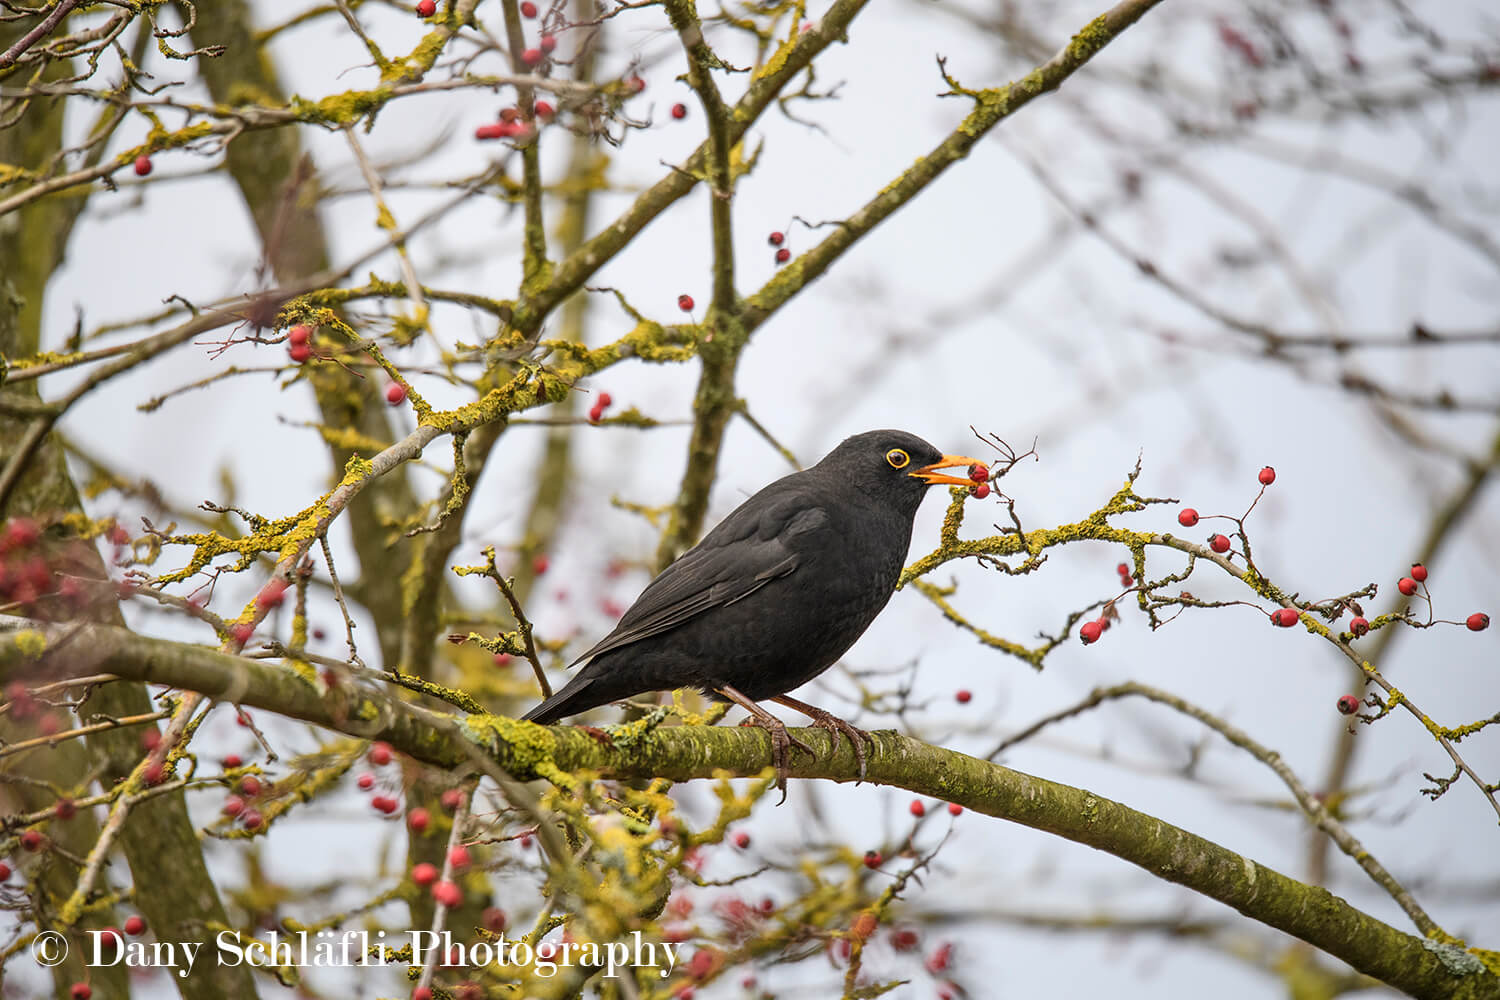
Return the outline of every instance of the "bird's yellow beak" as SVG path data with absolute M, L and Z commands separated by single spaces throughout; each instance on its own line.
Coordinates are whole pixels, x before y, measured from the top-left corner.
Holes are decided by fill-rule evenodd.
M 909 472 L 909 476 L 923 480 L 928 485 L 944 484 L 962 486 L 971 486 L 973 481 L 966 476 L 962 478 L 937 472 L 936 470 L 961 466 L 966 468 L 976 465 L 985 465 L 981 460 L 966 456 L 945 454 L 939 461 Z

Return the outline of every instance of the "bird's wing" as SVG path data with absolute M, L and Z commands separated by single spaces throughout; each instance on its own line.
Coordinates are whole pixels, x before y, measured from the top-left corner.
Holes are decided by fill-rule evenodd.
M 575 661 L 574 665 L 650 636 L 666 632 L 711 609 L 726 606 L 747 597 L 771 581 L 794 572 L 801 561 L 799 538 L 829 524 L 828 514 L 820 507 L 810 505 L 806 496 L 764 497 L 758 493 L 718 525 L 701 542 L 670 565 L 647 586 L 611 633 Z

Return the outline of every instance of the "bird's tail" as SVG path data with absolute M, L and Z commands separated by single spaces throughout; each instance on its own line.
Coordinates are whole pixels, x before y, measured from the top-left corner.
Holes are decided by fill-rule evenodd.
M 574 677 L 562 688 L 526 714 L 522 719 L 540 724 L 550 724 L 564 717 L 580 713 L 612 700 L 608 696 L 600 697 L 600 692 L 592 690 L 596 678 L 580 673 Z

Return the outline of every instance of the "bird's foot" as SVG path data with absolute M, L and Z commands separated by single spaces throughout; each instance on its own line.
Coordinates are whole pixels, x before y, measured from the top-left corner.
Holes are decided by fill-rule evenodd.
M 752 715 L 740 724 L 761 728 L 770 734 L 773 747 L 773 764 L 776 774 L 775 784 L 781 795 L 778 805 L 786 799 L 787 780 L 789 773 L 790 749 L 795 748 L 814 758 L 817 754 L 807 745 L 790 734 L 784 722 L 766 713 L 762 713 Z
M 840 734 L 846 735 L 850 742 L 858 763 L 859 773 L 858 783 L 865 780 L 867 759 L 865 746 L 866 742 L 874 750 L 875 742 L 871 734 L 826 711 L 809 706 L 813 711 L 807 712 L 814 726 L 830 733 L 833 745 L 833 752 L 837 752 Z

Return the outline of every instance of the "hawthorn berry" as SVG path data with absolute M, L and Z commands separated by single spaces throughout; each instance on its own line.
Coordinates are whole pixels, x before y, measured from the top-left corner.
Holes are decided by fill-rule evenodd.
M 447 857 L 448 863 L 452 870 L 456 872 L 462 872 L 471 867 L 472 857 L 467 847 L 462 844 L 457 844 L 448 851 Z
M 600 408 L 607 408 L 611 406 L 613 402 L 611 394 L 607 392 L 599 393 L 596 403 Z
M 1086 645 L 1096 642 L 1105 630 L 1101 620 L 1091 620 L 1083 624 L 1080 628 L 1079 634 L 1082 642 Z
M 310 342 L 311 334 L 310 326 L 299 324 L 292 327 L 288 332 L 287 338 L 289 343 L 293 345 L 305 345 Z
M 750 846 L 751 838 L 747 831 L 737 831 L 732 838 L 734 846 L 740 849 L 746 849 Z
M 772 231 L 768 237 L 768 243 L 774 247 L 779 247 L 785 242 L 785 234 L 780 231 Z
M 240 789 L 243 794 L 249 797 L 255 797 L 259 795 L 261 791 L 261 783 L 255 776 L 251 775 L 244 776 L 240 783 Z
M 957 816 L 961 814 L 964 808 L 959 804 L 951 802 L 947 804 L 947 810 L 951 816 Z
M 364 773 L 359 776 L 357 780 L 357 785 L 361 790 L 368 791 L 374 787 L 376 780 L 374 775 L 369 773 Z
M 8 880 L 11 874 L 11 870 L 8 864 L 0 861 L 0 883 Z
M 863 864 L 870 869 L 878 869 L 883 862 L 883 857 L 878 851 L 872 850 L 868 850 L 863 857 Z
M 1299 620 L 1299 614 L 1295 609 L 1289 608 L 1280 608 L 1271 614 L 1271 620 L 1274 625 L 1278 627 L 1291 627 L 1297 624 Z
M 927 970 L 935 975 L 947 969 L 951 960 L 953 947 L 952 943 L 945 943 L 936 948 L 925 962 Z
M 485 907 L 482 913 L 482 921 L 485 928 L 493 933 L 502 933 L 508 925 L 508 918 L 504 910 L 495 906 Z
M 134 936 L 138 936 L 144 932 L 146 928 L 146 922 L 140 915 L 132 915 L 125 920 L 123 927 L 124 931 L 127 935 Z
M 543 100 L 535 101 L 534 110 L 536 117 L 544 119 L 550 119 L 556 114 L 555 109 L 550 102 Z
M 1210 538 L 1209 543 L 1211 549 L 1217 553 L 1223 553 L 1228 551 L 1231 543 L 1227 536 L 1220 534 L 1215 534 Z
M 1131 576 L 1131 567 L 1127 564 L 1122 562 L 1117 565 L 1117 574 L 1122 577 L 1127 577 Z
M 1338 710 L 1341 714 L 1348 715 L 1354 714 L 1358 710 L 1360 703 L 1359 699 L 1355 696 L 1351 694 L 1346 694 L 1338 698 L 1336 705 Z
M 909 811 L 913 817 L 919 818 L 925 815 L 925 805 L 919 800 L 914 799 L 909 806 Z
M 677 303 L 680 310 L 684 312 L 691 312 L 694 308 L 694 300 L 690 295 L 684 294 L 678 295 Z
M 628 83 L 634 93 L 640 93 L 644 91 L 647 85 L 645 80 L 638 74 L 634 74 L 628 79 Z
M 889 938 L 893 949 L 898 952 L 908 952 L 916 949 L 920 943 L 920 938 L 917 932 L 910 928 L 899 928 L 891 931 Z
M 404 385 L 398 382 L 392 382 L 387 387 L 385 391 L 385 397 L 388 403 L 393 406 L 398 405 L 404 402 L 407 396 L 407 391 Z
M 1267 466 L 1261 469 L 1258 475 L 1259 482 L 1264 486 L 1268 486 L 1274 483 L 1276 478 L 1276 473 L 1273 467 Z
M 153 165 L 149 156 L 142 154 L 136 158 L 133 165 L 134 173 L 138 176 L 143 177 L 149 175 L 153 169 Z
M 462 904 L 463 900 L 463 893 L 458 885 L 450 881 L 441 881 L 432 886 L 431 893 L 434 899 L 445 907 L 454 908 Z
M 221 808 L 221 813 L 226 816 L 231 817 L 236 817 L 244 812 L 246 805 L 245 799 L 238 795 L 232 794 L 227 796 Z
M 71 819 L 76 815 L 77 811 L 76 804 L 70 799 L 64 798 L 58 800 L 54 806 L 54 815 L 57 819 L 65 821 Z
M 679 102 L 673 105 L 670 112 L 673 119 L 681 120 L 687 116 L 688 111 L 687 104 Z
M 984 483 L 988 481 L 989 477 L 989 470 L 983 463 L 977 463 L 969 467 L 968 472 L 968 477 L 972 482 L 979 483 Z
M 439 871 L 435 865 L 427 862 L 420 862 L 411 868 L 411 878 L 414 883 L 420 886 L 428 886 L 434 884 L 438 879 Z
M 967 689 L 961 689 L 956 692 L 955 697 L 956 701 L 960 704 L 968 704 L 972 699 L 972 692 Z
M 986 499 L 992 490 L 987 483 L 974 483 L 969 488 L 970 494 L 979 500 Z
M 539 576 L 545 574 L 549 568 L 550 562 L 549 558 L 544 554 L 539 554 L 532 559 L 532 569 L 534 574 Z
M 280 606 L 283 601 L 287 585 L 285 581 L 273 578 L 265 584 L 257 595 L 256 602 L 261 609 L 268 609 Z
M 145 785 L 149 787 L 153 787 L 160 784 L 164 780 L 166 772 L 164 764 L 159 761 L 152 761 L 144 770 L 142 774 L 142 780 Z
M 523 17 L 530 19 L 537 17 L 538 9 L 535 3 L 530 0 L 525 0 L 519 6 L 520 12 Z
M 420 0 L 416 5 L 416 12 L 420 17 L 425 18 L 431 17 L 435 14 L 437 9 L 435 0 Z
M 533 67 L 540 63 L 542 59 L 542 53 L 540 49 L 536 48 L 526 48 L 521 55 L 521 59 L 524 64 L 529 67 Z
M 384 766 L 389 764 L 393 758 L 392 747 L 384 741 L 378 741 L 372 744 L 368 755 L 370 762 L 376 766 Z
M 288 355 L 293 362 L 300 364 L 304 363 L 312 358 L 312 351 L 311 347 L 305 344 L 293 344 L 288 349 Z
M 427 809 L 419 807 L 410 811 L 407 818 L 408 825 L 412 831 L 420 834 L 428 828 L 430 821 L 430 815 Z
M 1477 612 L 1468 616 L 1465 623 L 1467 628 L 1471 631 L 1478 632 L 1486 630 L 1489 626 L 1490 622 L 1490 616 L 1482 612 Z
M 1411 596 L 1417 591 L 1417 581 L 1410 577 L 1403 577 L 1398 582 L 1397 587 L 1399 592 L 1406 596 Z
M 157 749 L 161 741 L 161 732 L 152 725 L 142 731 L 140 739 L 141 747 L 148 753 Z
M 1179 512 L 1178 519 L 1179 524 L 1185 527 L 1193 527 L 1199 522 L 1199 514 L 1194 508 L 1185 508 Z
M 245 621 L 244 623 L 236 623 L 229 628 L 230 635 L 238 644 L 242 646 L 248 642 L 252 637 L 254 632 L 254 625 Z
M 426 986 L 418 986 L 413 989 L 411 996 L 411 1000 L 431 1000 L 432 996 L 431 988 Z
M 1368 633 L 1370 627 L 1367 619 L 1361 616 L 1353 618 L 1350 622 L 1349 627 L 1350 632 L 1356 637 L 1362 636 Z
M 379 795 L 372 798 L 371 803 L 373 808 L 382 813 L 389 815 L 395 813 L 399 808 L 399 804 L 396 799 L 390 796 Z
M 84 982 L 76 982 L 71 985 L 69 995 L 72 1000 L 91 1000 L 92 995 L 92 990 L 89 984 Z
M 1411 578 L 1418 582 L 1424 582 L 1427 578 L 1428 572 L 1424 564 L 1413 564 L 1410 571 Z
M 540 39 L 540 45 L 541 51 L 545 54 L 549 54 L 556 49 L 557 42 L 555 36 L 548 34 L 543 34 Z
M 462 803 L 464 799 L 464 794 L 461 789 L 455 788 L 445 789 L 439 798 L 444 809 L 450 812 L 454 812 Z
M 475 140 L 490 140 L 503 138 L 508 134 L 508 130 L 504 124 L 495 124 L 486 124 L 476 127 L 474 134 Z

